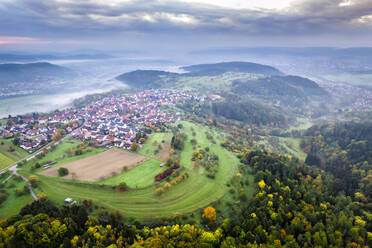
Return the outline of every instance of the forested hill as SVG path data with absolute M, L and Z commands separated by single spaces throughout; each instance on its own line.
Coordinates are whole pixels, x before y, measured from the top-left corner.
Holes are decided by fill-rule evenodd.
M 354 195 L 358 192 L 365 196 L 361 197 L 365 200 L 364 204 L 371 201 L 372 197 L 372 182 L 370 173 L 372 161 L 372 121 L 365 120 L 362 122 L 340 122 L 315 125 L 307 130 L 304 138 L 301 144 L 302 149 L 308 154 L 306 160 L 307 164 L 317 166 L 331 173 L 337 178 L 338 182 L 335 192 L 342 190 L 350 195 Z M 372 207 L 370 202 L 368 208 Z
M 296 76 L 288 75 L 286 76 L 270 76 L 262 78 L 254 79 L 249 78 L 236 80 L 232 82 L 231 91 L 236 94 L 247 97 L 252 96 L 287 108 L 287 106 L 299 109 L 304 109 L 310 105 L 308 104 L 317 100 L 324 103 L 330 103 L 331 101 L 329 94 L 315 82 L 306 78 Z M 313 106 L 312 110 L 318 109 Z
M 38 62 L 40 63 L 18 64 L 0 64 L 0 85 L 5 85 L 10 83 L 19 82 L 31 83 L 34 82 L 40 82 L 55 79 L 63 79 L 75 77 L 76 73 L 68 68 L 44 62 Z
M 188 71 L 190 75 L 201 76 L 211 76 L 220 75 L 227 72 L 234 72 L 249 73 L 269 75 L 284 75 L 279 70 L 273 67 L 266 65 L 259 64 L 247 62 L 221 62 L 223 63 L 207 64 L 203 64 L 187 66 L 180 68 L 187 71 Z
M 302 77 L 289 75 L 287 76 L 274 76 L 252 80 L 250 79 L 244 80 L 237 80 L 233 82 L 232 87 L 233 92 L 240 94 L 251 94 L 259 96 L 267 97 L 271 98 L 273 96 L 291 96 L 302 97 L 314 95 L 327 95 L 326 91 L 313 81 Z
M 214 76 L 222 75 L 227 72 L 245 73 L 260 74 L 268 76 L 275 75 L 282 75 L 284 74 L 275 68 L 270 66 L 253 63 L 245 62 L 226 62 L 222 63 L 193 65 L 180 68 L 188 72 L 185 73 L 175 73 L 157 70 L 138 70 L 122 74 L 115 78 L 118 80 L 125 83 L 130 86 L 140 88 L 158 88 L 162 87 L 165 83 L 171 79 L 175 79 L 181 77 Z
M 153 88 L 157 88 L 161 87 L 160 78 L 166 76 L 176 76 L 180 74 L 163 71 L 157 70 L 138 70 L 130 72 L 119 75 L 116 79 L 129 85 L 129 86 L 141 88 L 149 87 Z

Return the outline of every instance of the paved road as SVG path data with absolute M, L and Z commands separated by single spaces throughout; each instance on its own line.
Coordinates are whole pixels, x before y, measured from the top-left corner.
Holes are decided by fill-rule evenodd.
M 38 198 L 34 192 L 30 183 L 28 179 L 22 175 L 19 175 L 17 171 L 21 169 L 17 168 L 17 165 L 14 165 L 12 166 L 7 170 L 12 171 L 12 174 L 3 181 L 2 184 L 4 184 L 13 176 L 21 176 L 22 179 L 27 182 L 29 190 L 31 195 L 34 199 L 34 200 L 38 200 Z
M 23 180 L 27 182 L 30 193 L 35 200 L 39 200 L 38 199 L 36 195 L 33 191 L 32 187 L 28 179 L 22 175 L 19 175 L 17 171 L 22 169 L 18 168 L 17 167 L 18 163 L 19 163 L 25 160 L 27 161 L 32 159 L 38 155 L 38 154 L 42 153 L 44 149 L 49 149 L 53 144 L 57 145 L 61 142 L 68 137 L 72 136 L 72 132 L 63 137 L 62 139 L 56 142 L 52 142 L 42 147 L 36 151 L 22 159 L 12 164 L 7 167 L 0 170 L 0 175 L 4 173 L 8 170 L 12 171 L 12 174 L 2 182 L 2 184 L 6 183 L 13 175 L 20 176 Z M 81 128 L 84 124 L 80 126 L 80 127 L 74 130 L 74 131 Z

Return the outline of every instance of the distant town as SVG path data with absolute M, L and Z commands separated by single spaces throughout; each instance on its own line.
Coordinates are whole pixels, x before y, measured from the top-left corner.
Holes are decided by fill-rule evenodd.
M 91 142 L 93 145 L 102 146 L 114 146 L 122 148 L 129 149 L 133 142 L 138 142 L 142 138 L 146 139 L 146 129 L 153 129 L 159 127 L 165 123 L 173 123 L 180 120 L 180 113 L 173 109 L 168 109 L 164 112 L 164 107 L 169 106 L 173 106 L 177 103 L 191 99 L 198 100 L 204 100 L 204 98 L 190 92 L 177 92 L 166 90 L 147 90 L 130 95 L 117 97 L 115 96 L 107 97 L 89 104 L 81 108 L 73 108 L 61 111 L 55 111 L 51 113 L 42 115 L 37 113 L 9 118 L 6 124 L 0 127 L 0 137 L 10 138 L 14 138 L 14 144 L 31 153 L 41 148 L 48 143 L 52 141 L 58 141 L 64 137 L 71 136 L 77 139 Z M 220 98 L 216 95 L 210 95 L 209 98 L 213 100 Z

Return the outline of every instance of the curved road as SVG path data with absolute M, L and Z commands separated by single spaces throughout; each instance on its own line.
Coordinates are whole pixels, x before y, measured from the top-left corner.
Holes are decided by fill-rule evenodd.
M 6 183 L 13 175 L 20 176 L 23 180 L 27 182 L 30 192 L 30 193 L 35 200 L 39 200 L 38 199 L 36 195 L 33 191 L 32 187 L 28 179 L 22 175 L 18 175 L 17 171 L 22 169 L 17 168 L 18 164 L 19 163 L 25 160 L 27 161 L 32 159 L 38 155 L 38 154 L 42 153 L 44 149 L 49 149 L 53 144 L 57 145 L 61 142 L 68 137 L 72 135 L 73 132 L 70 132 L 70 133 L 64 136 L 63 138 L 56 142 L 52 142 L 42 147 L 36 151 L 29 155 L 24 158 L 23 158 L 1 170 L 0 171 L 0 175 L 4 173 L 9 170 L 12 171 L 12 174 L 2 182 L 2 184 Z M 79 129 L 84 126 L 85 120 L 84 122 L 81 126 L 74 130 L 74 131 Z

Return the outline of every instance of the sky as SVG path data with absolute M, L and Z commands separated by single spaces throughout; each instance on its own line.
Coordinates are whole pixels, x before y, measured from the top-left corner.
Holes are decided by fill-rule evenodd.
M 222 47 L 273 46 L 330 46 L 337 47 L 372 46 L 372 0 L 210 0 L 62 0 L 0 0 L 0 50 L 61 51 L 81 49 L 118 50 L 187 50 Z

